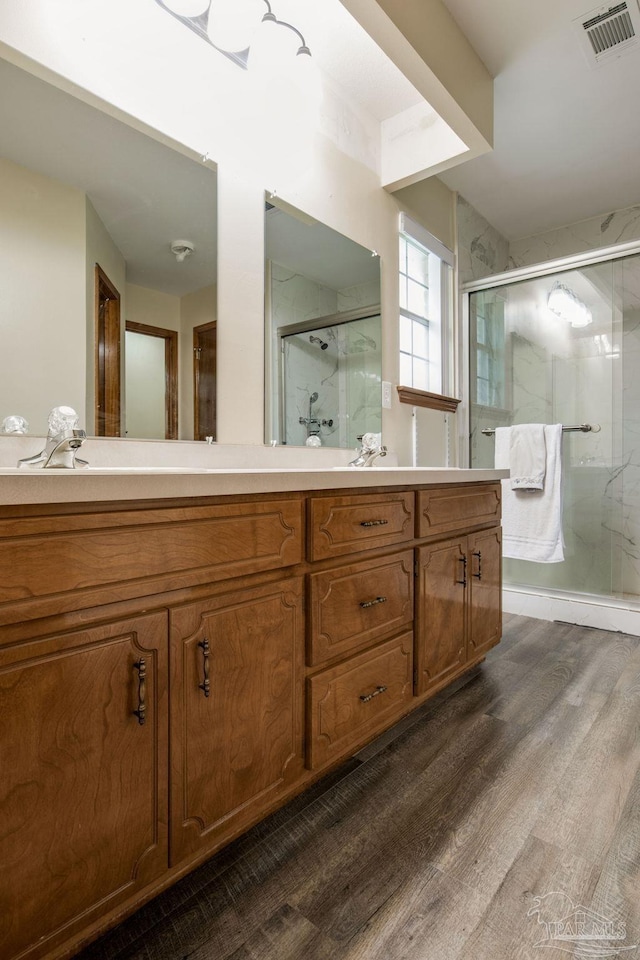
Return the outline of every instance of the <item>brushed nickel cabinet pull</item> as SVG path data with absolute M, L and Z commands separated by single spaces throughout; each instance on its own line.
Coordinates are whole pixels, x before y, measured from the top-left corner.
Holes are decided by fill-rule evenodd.
M 385 692 L 387 690 L 387 686 L 383 685 L 380 685 L 371 693 L 367 695 L 360 695 L 359 700 L 364 703 L 371 701 L 374 698 Z
M 363 521 L 359 524 L 364 527 L 370 527 L 386 525 L 389 521 L 386 519 L 375 519 L 373 520 Z
M 478 573 L 472 573 L 472 576 L 476 578 L 480 581 L 482 580 L 482 558 L 481 551 L 477 551 L 473 552 L 473 556 L 478 558 Z
M 132 712 L 137 716 L 139 725 L 144 725 L 146 720 L 146 662 L 145 658 L 140 658 L 140 660 L 134 663 L 134 667 L 138 672 L 138 708 Z
M 387 602 L 387 598 L 383 596 L 367 601 L 361 601 L 359 605 L 362 608 L 368 608 L 373 606 L 377 604 L 381 604 Z
M 463 556 L 458 558 L 459 562 L 463 565 L 463 580 L 457 580 L 456 582 L 461 585 L 466 586 L 467 584 L 467 556 Z
M 209 656 L 210 652 L 208 639 L 204 639 L 203 641 L 198 642 L 198 647 L 202 649 L 203 653 L 203 668 L 204 678 L 203 683 L 199 684 L 199 689 L 203 690 L 205 698 L 209 698 L 210 694 L 209 663 Z

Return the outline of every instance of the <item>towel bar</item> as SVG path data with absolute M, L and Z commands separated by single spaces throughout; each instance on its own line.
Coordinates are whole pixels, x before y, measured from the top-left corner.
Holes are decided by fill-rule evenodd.
M 561 427 L 563 432 L 593 432 L 595 433 L 600 432 L 601 428 L 599 424 L 590 424 L 584 423 L 584 424 L 565 426 Z M 488 436 L 495 434 L 495 428 L 482 428 L 481 433 Z

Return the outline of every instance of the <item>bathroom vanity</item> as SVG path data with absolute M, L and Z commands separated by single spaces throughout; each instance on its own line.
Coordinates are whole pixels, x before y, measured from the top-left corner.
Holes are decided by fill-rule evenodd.
M 0 478 L 0 670 L 2 777 L 0 781 L 1 955 L 6 960 L 37 960 L 67 957 L 331 769 L 484 657 L 501 636 L 500 473 L 493 470 L 365 470 L 123 472 Z

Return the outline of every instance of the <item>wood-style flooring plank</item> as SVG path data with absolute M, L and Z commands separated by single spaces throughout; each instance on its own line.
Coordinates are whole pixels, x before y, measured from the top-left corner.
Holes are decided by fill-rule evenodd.
M 280 960 L 336 960 L 336 944 L 322 936 L 316 927 L 289 905 L 285 904 L 262 924 L 245 942 L 242 946 L 225 956 L 225 960 L 265 960 L 276 957 Z M 218 947 L 209 942 L 189 956 L 189 960 L 222 960 Z
M 532 831 L 538 838 L 566 849 L 580 851 L 580 855 L 596 863 L 602 863 L 611 842 L 640 765 L 640 650 L 636 647 L 613 690 L 602 707 L 588 734 L 576 752 L 562 780 L 542 811 Z
M 529 836 L 459 955 L 458 960 L 495 960 L 501 958 L 512 960 L 539 960 L 541 952 L 539 942 L 546 935 L 538 920 L 539 914 L 535 911 L 536 897 L 545 898 L 557 891 L 568 896 L 576 903 L 590 903 L 598 878 L 598 870 L 591 862 Z

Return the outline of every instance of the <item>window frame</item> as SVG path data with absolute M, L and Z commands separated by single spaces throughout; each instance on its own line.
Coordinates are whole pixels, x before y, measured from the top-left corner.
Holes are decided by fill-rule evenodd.
M 453 358 L 451 354 L 453 331 L 453 302 L 454 254 L 419 224 L 412 220 L 405 214 L 400 214 L 398 246 L 400 260 L 403 241 L 425 251 L 428 255 L 428 284 L 421 284 L 434 295 L 438 306 L 435 314 L 427 308 L 427 315 L 422 316 L 400 305 L 402 298 L 398 297 L 398 362 L 400 367 L 401 357 L 410 357 L 412 366 L 415 361 L 423 358 L 400 348 L 400 325 L 404 317 L 413 324 L 422 323 L 428 330 L 428 373 L 437 370 L 436 378 L 429 377 L 428 384 L 431 389 L 423 389 L 414 385 L 413 369 L 410 383 L 400 383 L 397 388 L 400 402 L 450 411 L 455 411 L 460 401 L 448 395 L 453 378 Z M 402 284 L 406 284 L 405 289 L 408 295 L 409 283 L 412 278 L 405 261 L 399 263 L 398 277 L 400 293 Z

